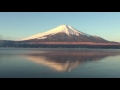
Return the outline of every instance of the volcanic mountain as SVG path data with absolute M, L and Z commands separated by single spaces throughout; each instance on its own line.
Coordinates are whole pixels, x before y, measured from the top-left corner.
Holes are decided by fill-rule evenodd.
M 39 33 L 37 34 L 24 39 L 19 40 L 23 42 L 31 43 L 34 44 L 32 43 L 42 44 L 40 43 L 45 44 L 62 44 L 60 43 L 68 44 L 69 42 L 69 44 L 73 43 L 71 44 L 75 43 L 73 44 L 77 43 L 75 44 L 84 43 L 108 43 L 111 41 L 108 41 L 98 36 L 95 36 L 84 33 L 74 28 L 69 25 L 61 25 L 57 27 L 47 31 L 43 33 Z

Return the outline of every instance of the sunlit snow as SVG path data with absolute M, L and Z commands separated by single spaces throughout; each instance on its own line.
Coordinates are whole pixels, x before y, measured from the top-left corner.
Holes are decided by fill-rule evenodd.
M 69 25 L 61 25 L 55 28 L 50 30 L 43 33 L 39 33 L 37 34 L 24 39 L 20 39 L 23 40 L 36 39 L 43 39 L 47 38 L 43 36 L 49 35 L 53 35 L 61 32 L 68 34 L 66 35 L 77 35 L 78 37 L 79 34 L 88 36 L 89 38 L 90 35 L 84 33 L 77 30 L 73 28 Z

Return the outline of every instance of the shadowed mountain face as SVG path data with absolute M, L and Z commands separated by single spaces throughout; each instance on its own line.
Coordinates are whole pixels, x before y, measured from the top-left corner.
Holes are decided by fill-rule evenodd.
M 28 42 L 41 42 L 39 41 L 44 42 L 108 42 L 108 41 L 104 39 L 99 37 L 99 38 L 91 36 L 87 37 L 87 36 L 81 34 L 77 35 L 68 35 L 65 33 L 58 33 L 54 35 L 47 35 L 43 37 L 48 37 L 44 39 L 37 39 L 25 40 Z
M 87 34 L 84 33 L 76 29 L 75 29 L 72 27 L 68 25 L 61 25 L 53 29 L 49 30 L 48 31 L 43 33 L 39 33 L 37 34 L 24 39 L 19 40 L 25 42 L 33 42 L 31 43 L 36 42 L 94 42 L 105 43 L 110 42 L 98 36 L 94 36 Z
M 96 50 L 84 51 L 80 50 L 82 51 L 59 51 L 59 52 L 57 51 L 49 52 L 38 54 L 34 54 L 34 53 L 22 55 L 24 57 L 28 59 L 29 60 L 33 61 L 35 63 L 42 64 L 46 66 L 50 67 L 50 68 L 60 72 L 66 72 L 70 71 L 75 68 L 88 62 L 92 62 L 102 60 L 102 59 L 107 57 L 109 56 L 113 56 L 120 55 L 120 52 L 108 51 L 101 50 L 100 52 L 100 50 Z
M 90 35 L 82 32 L 68 25 L 61 25 L 55 28 L 42 33 L 39 33 L 24 39 L 13 41 L 4 41 L 4 43 L 0 43 L 0 46 L 9 47 L 44 47 L 42 48 L 51 47 L 55 48 L 58 47 L 65 47 L 63 48 L 69 47 L 74 48 L 72 47 L 77 47 L 88 48 L 92 46 L 91 45 L 93 45 L 92 48 L 98 46 L 97 48 L 99 48 L 98 44 L 99 45 L 102 45 L 99 47 L 103 46 L 102 49 L 106 44 L 105 49 L 107 45 L 111 47 L 108 48 L 120 48 L 120 43 L 116 42 L 112 42 L 104 39 L 104 38 L 97 36 Z M 90 46 L 79 46 L 77 45 L 90 45 Z M 95 45 L 97 46 L 94 46 Z M 119 46 L 116 46 L 117 45 Z

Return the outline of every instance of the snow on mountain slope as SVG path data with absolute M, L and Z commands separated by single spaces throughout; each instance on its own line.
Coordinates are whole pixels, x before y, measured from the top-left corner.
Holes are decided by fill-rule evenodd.
M 75 29 L 68 25 L 61 25 L 57 27 L 48 31 L 43 33 L 39 33 L 30 37 L 23 39 L 20 40 L 24 40 L 37 39 L 45 39 L 42 37 L 45 37 L 47 35 L 52 35 L 62 32 L 67 34 L 68 35 L 77 35 L 81 34 L 87 36 L 88 37 L 91 35 L 86 34 Z

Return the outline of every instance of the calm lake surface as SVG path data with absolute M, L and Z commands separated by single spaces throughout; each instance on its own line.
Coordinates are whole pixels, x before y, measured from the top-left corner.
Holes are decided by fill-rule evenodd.
M 50 49 L 31 48 L 0 48 L 0 78 L 120 78 L 120 50 L 118 49 L 80 49 L 76 48 L 72 49 Z

